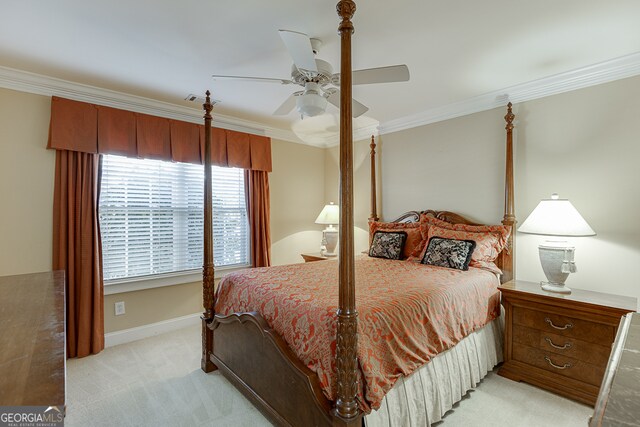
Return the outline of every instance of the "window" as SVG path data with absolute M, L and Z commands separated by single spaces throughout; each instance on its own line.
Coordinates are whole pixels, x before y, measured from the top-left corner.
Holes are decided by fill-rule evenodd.
M 199 165 L 105 155 L 103 159 L 99 214 L 103 253 L 103 274 L 105 281 L 186 271 L 201 269 L 203 262 L 203 214 L 204 168 Z M 212 166 L 213 197 L 214 263 L 216 267 L 249 266 L 249 233 L 246 206 L 243 169 Z

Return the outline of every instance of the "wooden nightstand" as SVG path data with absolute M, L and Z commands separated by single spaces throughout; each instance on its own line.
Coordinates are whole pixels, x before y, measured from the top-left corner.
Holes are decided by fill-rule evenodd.
M 499 371 L 499 375 L 518 381 L 523 381 L 591 405 L 595 404 L 621 316 L 637 310 L 637 298 L 573 289 L 571 294 L 560 294 L 543 291 L 538 283 L 514 280 L 500 286 L 505 314 L 504 364 Z
M 301 254 L 305 262 L 311 262 L 318 261 L 327 260 L 331 258 L 336 258 L 334 257 L 328 257 L 323 255 L 319 252 L 315 252 L 317 253 L 305 253 Z

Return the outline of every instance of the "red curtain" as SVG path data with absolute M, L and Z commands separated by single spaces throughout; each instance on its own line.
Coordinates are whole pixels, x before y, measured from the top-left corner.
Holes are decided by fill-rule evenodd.
M 99 154 L 62 150 L 56 150 L 53 220 L 53 270 L 64 270 L 66 275 L 67 357 L 82 357 L 100 352 L 104 347 L 103 289 L 101 243 L 97 211 L 99 192 Z
M 245 176 L 247 203 L 247 208 L 250 228 L 251 250 L 252 263 L 254 267 L 266 267 L 271 265 L 270 213 L 270 196 L 268 172 L 257 170 L 245 170 Z

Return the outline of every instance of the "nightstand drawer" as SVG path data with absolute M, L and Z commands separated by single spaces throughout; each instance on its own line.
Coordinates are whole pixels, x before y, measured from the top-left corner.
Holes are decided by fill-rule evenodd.
M 614 339 L 615 328 L 612 326 L 556 314 L 515 306 L 513 309 L 513 320 L 514 324 L 520 325 L 539 330 L 548 333 L 575 338 L 581 340 L 592 343 L 611 344 Z
M 544 351 L 574 358 L 595 365 L 604 367 L 608 360 L 610 354 L 611 348 L 566 336 L 546 332 L 518 325 L 513 325 L 513 342 L 542 350 Z
M 545 370 L 560 375 L 590 384 L 599 387 L 604 376 L 605 366 L 598 366 L 581 361 L 577 359 L 514 343 L 513 346 L 513 359 Z

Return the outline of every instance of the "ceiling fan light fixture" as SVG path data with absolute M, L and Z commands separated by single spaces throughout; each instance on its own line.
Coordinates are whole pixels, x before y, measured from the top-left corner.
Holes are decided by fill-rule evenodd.
M 327 105 L 327 98 L 324 97 L 318 84 L 309 82 L 306 86 L 304 93 L 296 97 L 296 105 L 297 109 L 302 116 L 314 117 L 322 114 L 325 112 Z

